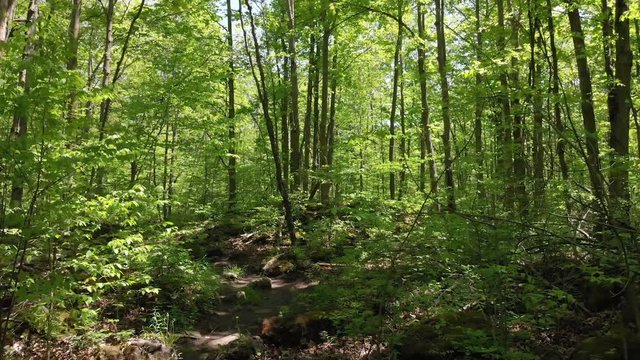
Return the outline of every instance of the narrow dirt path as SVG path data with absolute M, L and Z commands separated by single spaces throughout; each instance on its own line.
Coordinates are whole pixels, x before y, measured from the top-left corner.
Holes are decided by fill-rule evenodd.
M 252 336 L 259 336 L 263 319 L 279 315 L 283 309 L 295 307 L 297 295 L 319 283 L 310 280 L 300 273 L 292 272 L 275 276 L 265 276 L 261 270 L 264 263 L 274 255 L 275 248 L 255 243 L 250 236 L 243 234 L 224 241 L 225 249 L 222 254 L 209 259 L 222 275 L 230 267 L 245 269 L 249 273 L 240 277 L 228 276 L 223 285 L 222 295 L 215 307 L 214 315 L 199 320 L 193 329 L 178 341 L 175 346 L 185 360 L 202 360 L 215 355 L 221 347 L 228 345 L 237 340 L 243 335 Z

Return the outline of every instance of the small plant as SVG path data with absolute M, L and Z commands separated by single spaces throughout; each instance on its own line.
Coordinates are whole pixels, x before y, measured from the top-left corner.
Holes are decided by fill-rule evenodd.
M 245 276 L 245 270 L 241 267 L 237 265 L 233 264 L 225 267 L 223 273 L 225 277 L 235 279 L 235 278 L 239 278 Z
M 171 317 L 170 313 L 164 313 L 154 309 L 153 313 L 150 320 L 150 325 L 142 336 L 144 338 L 157 340 L 163 343 L 171 348 L 180 337 L 180 335 L 175 332 L 175 319 Z

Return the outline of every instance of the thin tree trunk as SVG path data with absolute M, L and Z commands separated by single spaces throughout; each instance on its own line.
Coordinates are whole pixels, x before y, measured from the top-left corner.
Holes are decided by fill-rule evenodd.
M 231 0 L 227 0 L 227 43 L 230 54 L 228 64 L 229 70 L 229 74 L 227 78 L 228 104 L 228 139 L 229 143 L 228 148 L 229 156 L 227 172 L 228 178 L 227 186 L 228 194 L 228 211 L 231 212 L 234 210 L 237 203 L 237 161 L 236 157 L 237 151 L 236 145 L 235 108 L 235 69 L 233 55 L 234 51 L 233 38 L 233 15 L 231 5 Z
M 315 36 L 313 33 L 310 37 L 309 56 L 309 66 L 307 84 L 306 109 L 305 114 L 303 134 L 303 147 L 304 159 L 302 165 L 303 169 L 302 184 L 304 192 L 308 192 L 309 188 L 309 177 L 311 153 L 311 122 L 313 107 L 314 81 L 316 69 L 315 42 Z
M 610 121 L 611 128 L 609 142 L 609 146 L 613 149 L 610 173 L 610 193 L 612 214 L 616 223 L 623 226 L 630 226 L 631 207 L 630 200 L 628 159 L 629 153 L 630 101 L 632 58 L 629 19 L 625 17 L 629 9 L 628 0 L 615 0 L 615 18 L 614 25 L 616 33 L 615 80 L 613 91 L 615 110 Z
M 513 211 L 513 198 L 515 190 L 513 178 L 513 145 L 511 119 L 511 105 L 509 93 L 509 78 L 507 70 L 502 70 L 500 77 L 500 81 L 501 89 L 500 93 L 501 107 L 501 118 L 499 123 L 498 142 L 499 146 L 498 165 L 498 172 L 504 182 L 505 187 L 505 191 L 502 197 L 504 209 L 507 211 Z M 497 0 L 498 22 L 498 29 L 499 33 L 497 41 L 498 52 L 506 53 L 506 42 L 504 33 L 505 25 L 504 0 Z
M 402 0 L 398 4 L 398 24 L 397 37 L 394 54 L 393 75 L 393 81 L 392 100 L 390 116 L 389 135 L 389 147 L 388 154 L 389 166 L 393 169 L 395 158 L 395 122 L 398 100 L 398 85 L 402 70 L 401 68 L 400 61 L 403 39 L 402 15 L 404 8 Z M 396 199 L 396 178 L 395 173 L 392 169 L 389 173 L 389 191 L 390 199 Z
M 10 32 L 11 25 L 17 3 L 17 0 L 0 0 L 0 58 L 4 56 L 2 48 L 8 40 Z
M 587 151 L 586 165 L 587 165 L 592 186 L 598 203 L 596 209 L 602 215 L 606 208 L 604 205 L 605 199 L 604 180 L 602 179 L 599 155 L 598 135 L 592 96 L 593 93 L 590 72 L 588 64 L 583 32 L 579 12 L 576 7 L 571 7 L 568 13 L 574 47 L 574 51 L 577 65 L 580 86 L 581 98 L 581 107 L 585 132 L 585 140 Z
M 296 36 L 295 29 L 296 24 L 295 9 L 295 0 L 287 0 L 288 26 L 289 33 L 288 36 L 288 50 L 290 65 L 290 86 L 291 118 L 290 131 L 291 149 L 290 168 L 293 175 L 293 191 L 299 190 L 302 180 L 302 175 L 300 170 L 301 166 L 300 128 L 299 111 L 299 90 L 297 64 Z
M 519 66 L 518 59 L 515 55 L 511 57 L 511 70 L 510 77 L 512 93 L 513 133 L 513 163 L 514 187 L 516 199 L 518 206 L 518 214 L 522 216 L 526 215 L 528 211 L 528 198 L 526 190 L 526 162 L 524 138 L 524 130 L 525 126 L 522 106 L 520 96 Z M 511 38 L 512 52 L 520 52 L 519 30 L 520 24 L 519 11 L 513 9 L 512 0 L 507 0 L 507 7 L 506 11 L 510 14 Z
M 561 135 L 558 140 L 556 148 L 556 151 L 559 161 L 562 179 L 566 182 L 569 178 L 569 171 L 565 156 L 566 148 L 564 137 L 565 125 L 562 117 L 560 103 L 560 85 L 559 74 L 558 57 L 555 39 L 555 23 L 553 17 L 551 0 L 547 0 L 547 6 L 548 26 L 551 55 L 552 65 L 551 63 L 552 81 L 552 92 L 553 106 L 554 122 L 556 129 Z
M 103 74 L 101 83 L 101 87 L 104 89 L 110 84 L 111 78 L 111 69 L 113 42 L 113 23 L 114 11 L 116 0 L 108 0 L 108 4 L 105 10 L 106 22 L 106 29 L 103 64 Z M 106 97 L 100 104 L 99 135 L 99 140 L 102 144 L 105 136 L 105 130 L 109 115 L 111 103 L 110 97 Z M 95 172 L 96 176 L 96 189 L 99 194 L 103 192 L 104 173 L 105 171 L 103 167 L 99 167 Z
M 400 150 L 400 155 L 402 163 L 402 169 L 400 173 L 398 199 L 400 201 L 406 192 L 406 186 L 407 168 L 406 164 L 408 156 L 406 127 L 405 110 L 404 81 L 404 77 L 401 73 L 399 86 L 400 96 L 400 125 L 401 129 Z M 400 57 L 400 61 L 399 65 L 403 74 L 404 71 L 404 66 L 403 57 L 401 53 Z
M 80 16 L 81 14 L 82 0 L 73 0 L 69 29 L 68 47 L 67 54 L 68 58 L 67 63 L 67 71 L 76 71 L 78 68 L 78 51 L 80 36 L 80 31 L 81 21 Z M 74 87 L 71 92 L 67 109 L 67 121 L 72 123 L 75 118 L 77 110 L 77 91 Z
M 425 29 L 425 19 L 423 11 L 423 3 L 418 0 L 417 9 L 418 35 L 421 41 L 418 47 L 418 71 L 420 86 L 421 114 L 421 138 L 420 156 L 421 160 L 420 171 L 420 191 L 425 192 L 426 174 L 426 168 L 428 163 L 430 182 L 430 190 L 432 194 L 437 195 L 438 189 L 438 178 L 435 158 L 435 154 L 430 126 L 430 120 L 429 107 L 427 97 L 426 61 L 425 44 L 426 40 Z M 428 155 L 428 161 L 425 160 Z
M 321 114 L 319 128 L 319 153 L 320 157 L 319 162 L 319 166 L 322 173 L 322 177 L 320 187 L 321 202 L 326 205 L 329 203 L 331 184 L 327 178 L 328 174 L 328 156 L 329 136 L 328 132 L 329 110 L 329 47 L 331 32 L 328 10 L 329 6 L 329 0 L 324 0 L 323 5 L 322 19 L 323 25 L 321 65 L 322 78 L 321 99 L 322 97 Z
M 477 163 L 476 175 L 478 196 L 481 200 L 486 198 L 486 192 L 484 184 L 484 161 L 482 128 L 482 114 L 483 110 L 482 101 L 482 88 L 483 76 L 478 70 L 475 76 L 475 82 L 474 125 L 475 154 Z M 476 25 L 475 29 L 476 33 L 476 61 L 480 64 L 482 59 L 483 39 L 483 31 L 481 25 L 480 11 L 481 9 L 480 0 L 475 0 L 475 9 Z
M 285 186 L 282 171 L 282 165 L 273 122 L 269 110 L 269 100 L 264 69 L 259 46 L 256 28 L 249 0 L 245 0 L 248 11 L 255 55 L 255 60 L 259 75 L 257 77 L 252 68 L 255 83 L 257 88 L 270 142 L 272 153 L 274 159 L 276 183 L 282 198 L 285 215 L 285 220 L 287 227 L 289 237 L 292 244 L 296 244 L 296 239 L 295 226 L 293 218 L 292 207 L 287 189 Z M 250 55 L 247 47 L 247 55 Z
M 131 38 L 135 30 L 135 24 L 140 17 L 146 1 L 142 0 L 130 24 L 121 49 L 119 58 L 112 79 L 111 76 L 111 68 L 113 44 L 113 26 L 114 8 L 117 0 L 109 0 L 106 10 L 106 28 L 105 46 L 103 68 L 103 76 L 101 84 L 102 88 L 109 86 L 114 87 L 121 76 L 124 69 L 124 62 L 128 49 Z M 106 134 L 106 126 L 108 122 L 111 110 L 112 102 L 112 98 L 108 96 L 101 102 L 100 111 L 99 134 L 99 141 L 102 143 Z M 105 167 L 99 167 L 96 172 L 96 188 L 99 194 L 104 191 L 104 187 Z
M 284 96 L 280 99 L 281 123 L 281 127 L 280 131 L 281 135 L 280 142 L 281 140 L 281 150 L 284 184 L 287 189 L 289 189 L 290 172 L 289 174 L 290 144 L 289 121 L 290 114 L 289 109 L 290 98 L 287 90 Z M 282 85 L 285 89 L 289 89 L 289 83 L 290 79 L 289 75 L 290 65 L 290 59 L 288 55 L 284 56 L 283 69 L 283 76 Z M 283 39 L 282 42 L 282 49 L 286 52 L 286 46 Z
M 442 112 L 444 127 L 443 132 L 445 184 L 447 189 L 447 209 L 452 212 L 456 211 L 455 188 L 455 181 L 453 171 L 452 148 L 451 142 L 452 128 L 450 114 L 449 85 L 447 75 L 446 46 L 444 28 L 444 0 L 435 0 L 436 16 L 437 48 L 438 56 L 438 68 L 440 76 Z
M 35 44 L 34 40 L 37 29 L 37 23 L 39 15 L 39 0 L 31 0 L 29 5 L 26 19 L 28 26 L 26 32 L 26 43 L 23 50 L 22 60 L 25 64 L 21 69 L 18 78 L 18 84 L 22 92 L 17 99 L 13 114 L 13 120 L 11 130 L 11 137 L 18 152 L 22 154 L 28 150 L 26 142 L 28 133 L 29 113 L 27 105 L 31 90 L 31 75 L 26 64 L 32 61 L 35 50 Z M 23 174 L 14 174 L 12 184 L 10 203 L 11 207 L 21 207 L 24 194 L 24 190 L 23 185 L 25 180 Z M 11 223 L 8 225 L 16 225 Z
M 530 64 L 529 65 L 530 83 L 532 94 L 533 116 L 533 163 L 534 193 L 533 192 L 535 212 L 539 213 L 544 209 L 545 199 L 544 160 L 543 127 L 543 100 L 541 88 L 541 81 L 542 71 L 541 66 L 536 63 L 536 33 L 538 26 L 537 8 L 533 1 L 529 0 L 529 11 L 528 9 L 529 30 Z

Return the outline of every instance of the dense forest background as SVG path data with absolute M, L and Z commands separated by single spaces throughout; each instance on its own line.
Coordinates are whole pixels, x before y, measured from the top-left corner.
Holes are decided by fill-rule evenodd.
M 623 0 L 0 0 L 0 358 L 85 359 L 191 358 L 221 358 L 576 359 L 637 359 L 640 353 L 638 198 L 640 166 L 640 1 Z

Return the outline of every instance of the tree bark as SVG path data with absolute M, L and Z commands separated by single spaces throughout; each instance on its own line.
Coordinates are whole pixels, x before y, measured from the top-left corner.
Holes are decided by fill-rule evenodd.
M 556 147 L 556 152 L 558 157 L 562 178 L 566 184 L 569 178 L 569 171 L 565 156 L 566 146 L 564 138 L 565 126 L 564 122 L 562 118 L 560 103 L 560 85 L 559 74 L 558 57 L 555 39 L 555 23 L 553 17 L 551 0 L 547 0 L 547 6 L 548 26 L 551 57 L 552 88 L 551 89 L 552 95 L 554 123 L 557 131 L 561 135 L 558 139 Z
M 67 57 L 68 55 L 67 64 L 67 70 L 71 72 L 78 70 L 78 52 L 80 36 L 81 19 L 80 18 L 81 14 L 82 0 L 73 0 L 71 16 L 70 18 Z M 67 121 L 71 123 L 75 118 L 77 110 L 77 91 L 74 87 L 71 91 L 67 111 Z
M 3 56 L 3 50 L 1 49 L 8 40 L 10 32 L 11 25 L 17 3 L 17 0 L 0 0 L 0 58 L 4 57 Z
M 13 120 L 11 130 L 11 137 L 18 152 L 22 154 L 29 150 L 26 143 L 28 131 L 29 117 L 28 100 L 31 90 L 31 76 L 27 64 L 32 61 L 35 50 L 35 43 L 34 39 L 37 31 L 37 23 L 39 15 L 39 0 L 31 0 L 29 4 L 26 21 L 28 26 L 26 32 L 26 42 L 23 51 L 22 60 L 25 64 L 21 69 L 18 76 L 18 84 L 22 93 L 18 96 L 13 113 Z M 12 182 L 12 187 L 10 201 L 11 207 L 21 207 L 24 194 L 24 190 L 23 185 L 25 180 L 23 174 L 14 174 Z M 18 167 L 21 160 L 18 158 Z
M 444 0 L 435 0 L 436 16 L 437 48 L 438 68 L 440 76 L 442 112 L 444 127 L 443 134 L 445 177 L 445 183 L 447 191 L 447 210 L 453 213 L 456 209 L 455 190 L 455 183 L 453 171 L 452 146 L 451 142 L 452 128 L 450 114 L 449 85 L 447 75 L 446 46 L 444 28 Z
M 320 121 L 319 128 L 319 166 L 322 173 L 322 177 L 320 187 L 321 202 L 325 205 L 329 204 L 329 200 L 331 185 L 328 178 L 329 167 L 328 160 L 329 133 L 328 135 L 329 107 L 329 45 L 331 33 L 331 27 L 329 19 L 329 0 L 324 0 L 323 5 L 322 19 L 323 25 L 321 64 L 322 79 L 321 96 L 322 100 Z
M 286 0 L 287 4 L 288 22 L 288 50 L 290 66 L 290 88 L 291 118 L 290 131 L 291 149 L 290 168 L 293 175 L 293 191 L 298 191 L 302 182 L 301 165 L 300 127 L 299 112 L 299 90 L 297 64 L 296 34 L 295 29 L 296 24 L 295 9 L 295 0 Z
M 438 191 L 438 177 L 435 159 L 435 153 L 430 126 L 430 117 L 428 100 L 427 96 L 426 61 L 425 45 L 426 47 L 425 21 L 422 2 L 418 0 L 417 8 L 418 34 L 421 42 L 418 47 L 418 72 L 420 87 L 421 115 L 421 140 L 420 155 L 421 159 L 420 172 L 420 191 L 425 192 L 426 176 L 426 168 L 428 163 L 430 182 L 430 190 L 433 195 L 437 195 Z
M 511 69 L 510 78 L 512 95 L 513 131 L 513 163 L 514 187 L 519 216 L 525 216 L 528 212 L 528 198 L 526 190 L 526 166 L 524 131 L 525 126 L 520 92 L 519 67 L 519 60 L 515 55 L 511 57 Z M 512 0 L 507 0 L 507 11 L 510 15 L 511 40 L 512 52 L 520 52 L 519 29 L 520 25 L 519 10 L 514 8 L 512 4 Z
M 474 140 L 477 170 L 476 168 L 477 191 L 479 199 L 486 199 L 486 190 L 484 184 L 484 164 L 483 141 L 482 133 L 483 129 L 482 124 L 482 114 L 483 110 L 482 101 L 482 89 L 483 75 L 478 71 L 476 71 L 475 78 L 475 91 L 474 114 Z M 474 5 L 475 15 L 476 21 L 475 25 L 476 37 L 476 60 L 479 65 L 482 60 L 483 38 L 483 31 L 481 25 L 481 9 L 480 0 L 475 0 Z
M 544 156 L 543 129 L 543 122 L 544 118 L 543 111 L 543 95 L 541 85 L 542 67 L 536 63 L 536 45 L 537 41 L 536 36 L 539 21 L 538 19 L 537 6 L 533 1 L 529 0 L 528 21 L 529 19 L 529 36 L 530 58 L 529 69 L 530 83 L 532 95 L 533 119 L 533 148 L 532 152 L 533 162 L 533 176 L 534 184 L 533 199 L 535 211 L 539 214 L 543 211 L 545 202 Z
M 311 120 L 313 113 L 314 85 L 314 81 L 316 69 L 315 40 L 315 36 L 313 33 L 310 37 L 309 56 L 309 64 L 307 84 L 306 107 L 303 134 L 303 148 L 304 158 L 302 164 L 303 169 L 302 180 L 302 184 L 304 192 L 308 192 L 309 188 L 309 174 L 311 166 L 310 162 L 311 160 Z
M 615 18 L 614 25 L 616 33 L 615 80 L 615 85 L 613 89 L 613 94 L 615 109 L 612 113 L 613 117 L 610 120 L 611 131 L 610 132 L 609 145 L 613 149 L 610 172 L 610 203 L 612 214 L 617 225 L 630 226 L 631 206 L 630 202 L 628 161 L 629 153 L 629 138 L 631 87 L 632 55 L 631 48 L 629 19 L 624 16 L 629 9 L 628 0 L 615 0 Z
M 287 189 L 284 183 L 284 179 L 282 173 L 282 164 L 273 122 L 270 115 L 268 90 L 266 84 L 266 79 L 259 46 L 256 28 L 252 12 L 252 8 L 249 0 L 245 0 L 246 7 L 247 5 L 254 48 L 255 63 L 258 69 L 258 76 L 253 72 L 256 85 L 266 125 L 272 153 L 274 160 L 276 184 L 282 198 L 285 215 L 285 220 L 290 241 L 294 246 L 297 242 L 293 217 L 292 207 Z
M 581 24 L 581 20 L 578 9 L 570 4 L 570 9 L 568 14 L 574 47 L 574 51 L 578 72 L 580 86 L 581 100 L 581 108 L 585 133 L 585 141 L 587 150 L 586 159 L 586 164 L 588 168 L 590 179 L 597 202 L 595 210 L 603 215 L 603 213 L 606 209 L 605 203 L 606 199 L 605 197 L 604 180 L 602 179 L 599 155 L 598 135 L 592 96 L 593 92 L 584 39 L 584 34 Z
M 227 115 L 228 121 L 228 138 L 229 144 L 228 149 L 229 155 L 227 173 L 228 207 L 228 212 L 233 212 L 237 203 L 237 157 L 236 137 L 235 116 L 235 69 L 233 56 L 234 52 L 233 37 L 233 16 L 231 4 L 231 0 L 227 0 L 227 43 L 230 54 L 228 63 L 229 71 L 227 79 L 228 103 L 228 111 Z
M 398 4 L 398 24 L 397 37 L 394 54 L 393 73 L 393 81 L 392 98 L 389 129 L 389 147 L 388 154 L 389 166 L 393 167 L 395 159 L 395 122 L 398 100 L 398 85 L 402 70 L 400 63 L 400 61 L 403 39 L 402 15 L 404 10 L 403 1 L 401 0 Z M 396 178 L 395 173 L 392 169 L 389 173 L 389 189 L 390 199 L 396 199 Z
M 511 120 L 511 105 L 509 91 L 509 75 L 507 70 L 502 70 L 500 76 L 500 82 L 501 88 L 500 92 L 501 112 L 501 117 L 499 125 L 498 140 L 499 144 L 498 167 L 498 173 L 502 178 L 504 182 L 506 190 L 502 196 L 504 209 L 512 212 L 515 189 L 513 175 L 513 144 Z M 506 53 L 506 42 L 504 34 L 505 25 L 504 0 L 497 0 L 498 24 L 498 29 L 499 33 L 497 41 L 498 52 Z

